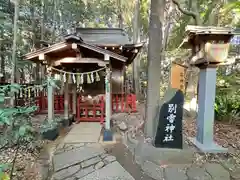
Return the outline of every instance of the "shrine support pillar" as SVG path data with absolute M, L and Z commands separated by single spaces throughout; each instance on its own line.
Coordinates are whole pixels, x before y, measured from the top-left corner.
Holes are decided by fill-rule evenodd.
M 110 71 L 108 68 L 107 70 L 105 82 L 105 126 L 106 130 L 110 130 L 111 126 L 110 128 L 111 112 L 111 88 L 110 79 L 111 79 L 110 75 Z
M 64 84 L 64 119 L 68 119 L 69 117 L 69 88 L 67 80 Z
M 40 97 L 40 104 L 41 110 L 45 110 L 45 106 L 43 105 L 45 105 L 44 101 L 45 97 L 45 95 L 44 91 L 40 91 L 40 95 L 39 93 Z M 42 64 L 40 70 L 41 68 L 41 83 L 45 82 L 44 81 L 45 68 L 47 68 L 43 65 Z
M 105 84 L 105 127 L 103 135 L 103 141 L 112 141 L 113 139 L 113 137 L 111 129 L 111 117 L 112 111 L 111 104 L 111 73 L 109 65 L 106 69 Z M 105 55 L 104 59 L 105 61 L 109 61 L 109 56 Z
M 73 96 L 73 101 L 72 99 L 73 107 L 72 105 L 73 109 L 73 116 L 76 117 L 76 112 L 77 98 L 77 88 L 76 84 L 73 84 L 72 88 Z
M 54 118 L 54 89 L 52 85 L 50 84 L 51 78 L 51 76 L 48 76 L 48 84 L 47 89 L 48 105 L 48 120 L 53 120 Z

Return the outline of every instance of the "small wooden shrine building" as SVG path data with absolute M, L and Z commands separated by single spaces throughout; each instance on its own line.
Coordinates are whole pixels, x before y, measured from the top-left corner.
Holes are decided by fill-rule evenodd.
M 72 112 L 78 122 L 83 121 L 95 121 L 104 122 L 104 118 L 107 112 L 105 108 L 110 108 L 110 112 L 127 112 L 136 111 L 136 98 L 135 94 L 130 94 L 125 91 L 125 67 L 133 62 L 143 45 L 143 43 L 133 44 L 130 42 L 126 32 L 121 29 L 111 28 L 77 28 L 75 33 L 67 35 L 63 38 L 61 42 L 56 43 L 30 53 L 24 55 L 24 59 L 41 65 L 42 69 L 47 69 L 47 74 L 41 73 L 49 78 L 52 77 L 59 81 L 61 90 L 54 89 L 54 91 L 48 89 L 48 93 L 44 92 L 37 95 L 38 97 L 37 104 L 39 107 L 39 114 L 48 111 L 48 115 L 52 116 L 50 110 L 54 109 L 54 113 L 64 113 L 65 118 L 69 117 L 69 113 Z M 110 97 L 107 97 L 107 90 L 110 94 Z M 54 92 L 54 96 L 50 95 Z

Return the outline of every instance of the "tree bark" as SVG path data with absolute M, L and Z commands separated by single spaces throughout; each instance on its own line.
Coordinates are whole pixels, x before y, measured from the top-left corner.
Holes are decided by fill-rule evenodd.
M 1 27 L 1 39 L 3 40 L 0 40 L 1 45 L 0 49 L 1 47 L 0 51 L 1 55 L 0 53 L 1 61 L 1 71 L 2 77 L 0 77 L 1 78 L 1 82 L 5 82 L 5 61 L 4 52 L 5 48 L 4 50 L 3 35 L 3 30 Z
M 198 11 L 194 11 L 198 9 L 197 6 L 197 2 L 198 1 L 194 0 L 194 2 L 193 4 L 191 0 L 189 1 L 194 10 L 193 11 L 187 10 L 184 9 L 180 4 L 178 0 L 172 0 L 172 2 L 176 5 L 180 12 L 186 15 L 193 17 L 195 21 L 195 25 L 199 25 L 201 21 L 200 20 L 199 13 Z
M 41 41 L 44 41 L 45 39 L 45 31 L 44 27 L 45 17 L 44 9 L 45 11 L 45 0 L 41 0 L 41 32 L 40 37 Z M 44 75 L 42 69 L 43 69 L 42 65 L 38 64 L 39 68 L 38 66 L 39 81 L 40 85 L 41 84 L 43 83 L 43 79 Z M 40 45 L 41 49 L 43 46 L 42 42 Z
M 123 0 L 117 0 L 118 8 L 119 9 L 118 13 L 119 27 L 119 28 L 123 28 L 123 22 L 122 9 L 122 2 L 121 1 Z
M 208 17 L 208 23 L 206 23 L 210 26 L 217 26 L 218 24 L 218 18 L 219 12 L 223 5 L 223 3 L 222 5 L 220 1 L 220 4 L 218 0 L 213 0 L 212 3 L 212 10 Z
M 44 41 L 44 33 L 45 35 L 44 28 L 44 23 L 45 17 L 44 10 L 45 4 L 44 0 L 41 0 L 41 41 Z M 41 46 L 42 48 L 42 45 Z
M 195 25 L 202 25 L 202 23 L 199 12 L 198 1 L 194 0 L 188 0 L 189 4 L 188 6 L 188 10 L 185 10 L 180 4 L 178 0 L 172 0 L 172 2 L 176 5 L 180 12 L 186 15 L 193 17 L 195 22 Z M 196 82 L 198 81 L 198 77 L 197 75 L 194 76 L 192 71 L 196 68 L 190 68 L 191 70 L 187 74 L 186 81 L 187 79 L 185 90 L 186 88 L 186 92 L 191 100 L 194 98 L 195 98 L 196 90 L 197 83 Z M 196 71 L 196 75 L 198 73 L 198 71 Z M 181 43 L 180 47 L 182 45 Z
M 157 108 L 160 97 L 160 90 L 161 70 L 160 72 L 161 66 L 161 55 L 163 51 L 163 35 L 162 31 L 164 19 L 164 12 L 166 1 L 164 0 L 151 0 L 151 8 L 149 28 L 149 35 L 148 58 L 148 65 L 147 76 L 148 74 L 147 95 L 146 112 L 145 127 L 144 132 L 147 137 L 153 137 L 154 133 L 155 119 L 157 111 L 156 112 Z
M 32 35 L 33 33 L 32 40 L 32 49 L 34 49 L 35 50 L 40 48 L 39 40 L 37 43 L 36 28 L 35 13 L 35 6 L 32 6 L 30 9 L 32 20 L 31 18 L 32 30 Z M 39 62 L 38 64 L 37 62 L 36 67 L 32 67 L 32 69 L 35 69 L 35 73 L 33 74 L 32 75 L 34 80 L 36 80 L 36 82 L 39 82 L 40 77 L 39 74 Z M 31 4 L 34 4 L 34 1 L 32 0 Z
M 134 44 L 140 42 L 140 27 L 139 22 L 140 22 L 139 18 L 140 8 L 140 0 L 136 0 L 135 11 L 134 10 L 133 25 L 133 42 Z M 140 58 L 139 53 L 138 55 L 135 59 L 133 63 L 133 88 L 136 94 L 138 101 L 140 98 L 140 84 L 139 79 L 140 81 L 139 75 L 140 71 Z
M 166 16 L 165 25 L 163 39 L 163 46 L 164 52 L 167 48 L 167 47 L 169 36 L 171 24 L 172 24 L 173 14 L 174 11 L 172 7 L 173 5 L 170 1 L 170 6 Z
M 16 58 L 17 42 L 17 36 L 18 24 L 17 24 L 19 16 L 19 0 L 16 0 L 15 3 L 14 20 L 14 31 L 13 35 L 14 34 L 12 50 L 12 72 L 11 83 L 15 83 L 16 81 Z M 14 97 L 12 97 L 11 100 L 11 105 L 14 106 Z

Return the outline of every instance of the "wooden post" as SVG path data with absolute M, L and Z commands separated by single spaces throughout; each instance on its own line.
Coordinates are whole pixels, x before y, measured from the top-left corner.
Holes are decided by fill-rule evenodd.
M 47 95 L 48 97 L 48 120 L 53 120 L 54 118 L 54 99 L 53 86 L 50 84 L 51 78 L 50 74 L 48 77 L 48 87 L 47 85 L 48 91 Z
M 69 91 L 68 82 L 66 81 L 64 85 L 64 119 L 68 119 L 69 117 Z
M 76 116 L 76 112 L 77 98 L 77 88 L 76 84 L 73 84 L 72 89 L 73 94 L 72 98 L 73 108 L 73 115 Z

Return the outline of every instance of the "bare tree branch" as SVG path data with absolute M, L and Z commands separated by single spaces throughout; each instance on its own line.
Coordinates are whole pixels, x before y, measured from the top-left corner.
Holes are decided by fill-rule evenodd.
M 198 17 L 197 13 L 190 11 L 184 9 L 180 4 L 178 0 L 172 0 L 173 4 L 175 4 L 181 13 L 185 14 L 186 15 L 190 16 L 194 18 L 196 26 L 197 25 L 199 25 Z

